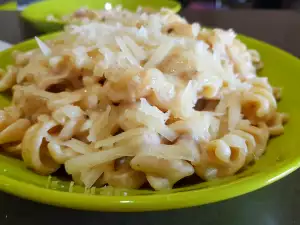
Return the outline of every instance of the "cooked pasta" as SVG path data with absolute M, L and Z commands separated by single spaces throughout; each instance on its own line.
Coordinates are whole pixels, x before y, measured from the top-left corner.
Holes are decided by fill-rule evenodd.
M 176 183 L 184 178 L 195 174 L 205 180 L 217 179 L 235 174 L 252 162 L 259 159 L 265 151 L 270 136 L 281 135 L 284 131 L 283 125 L 287 120 L 287 115 L 277 111 L 277 101 L 281 96 L 281 90 L 270 85 L 267 78 L 258 76 L 257 71 L 263 67 L 258 52 L 248 49 L 236 36 L 232 30 L 208 29 L 202 27 L 197 23 L 189 24 L 181 17 L 165 9 L 158 12 L 150 12 L 140 9 L 135 13 L 118 8 L 110 10 L 94 11 L 82 9 L 65 18 L 70 23 L 62 33 L 52 40 L 44 42 L 36 38 L 38 48 L 25 52 L 15 52 L 13 56 L 15 60 L 14 64 L 1 71 L 0 91 L 12 90 L 12 105 L 0 110 L 0 144 L 2 151 L 22 158 L 27 167 L 42 175 L 50 175 L 63 166 L 74 182 L 87 188 L 109 185 L 124 188 L 139 188 L 147 184 L 156 190 L 173 188 Z

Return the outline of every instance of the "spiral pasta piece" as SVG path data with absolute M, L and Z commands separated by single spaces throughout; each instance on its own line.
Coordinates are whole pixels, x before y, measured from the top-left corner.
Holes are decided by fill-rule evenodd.
M 52 173 L 56 171 L 59 167 L 59 163 L 55 162 L 49 154 L 48 147 L 47 148 L 48 143 L 51 138 L 49 132 L 53 128 L 58 125 L 56 122 L 47 118 L 42 118 L 46 121 L 41 121 L 31 126 L 26 132 L 22 141 L 22 157 L 27 166 L 32 169 L 38 173 L 43 175 L 47 175 Z
M 59 135 L 56 134 L 55 136 L 52 136 L 47 146 L 48 148 L 49 154 L 56 163 L 63 164 L 68 160 L 77 156 L 83 155 L 89 153 L 95 152 L 96 150 L 91 146 L 83 142 L 76 139 L 66 140 L 68 141 L 62 141 Z
M 21 142 L 27 129 L 30 127 L 31 123 L 28 119 L 18 118 L 20 116 L 18 111 L 16 108 L 12 107 L 10 108 L 5 109 L 7 110 L 0 110 L 0 143 L 3 151 L 5 152 L 19 157 L 21 154 L 20 142 Z
M 59 133 L 58 138 L 61 140 L 67 140 L 79 133 L 81 127 L 84 122 L 84 112 L 79 108 L 81 107 L 70 105 L 66 105 L 58 109 L 52 113 L 52 117 L 58 124 L 62 126 L 62 128 Z
M 280 113 L 276 112 L 274 116 L 268 121 L 267 122 L 268 129 L 270 133 L 271 136 L 276 136 L 280 135 L 284 133 L 284 129 L 283 125 L 288 121 L 288 115 L 284 113 Z
M 56 140 L 52 140 L 48 143 L 47 147 L 49 152 L 49 154 L 54 161 L 59 164 L 63 164 L 68 160 L 81 154 L 75 151 L 71 148 L 63 145 L 58 142 L 54 141 Z
M 16 82 L 16 80 L 17 68 L 16 68 L 12 66 L 8 66 L 6 72 L 4 72 L 1 68 L 0 71 L 0 91 L 4 91 L 10 89 Z
M 103 179 L 110 185 L 114 187 L 132 188 L 136 189 L 141 187 L 146 181 L 146 177 L 144 173 L 135 170 L 130 167 L 130 162 L 132 158 L 130 157 L 125 157 L 118 160 L 117 160 L 112 164 L 110 164 L 110 168 L 104 172 L 104 176 Z
M 31 124 L 29 120 L 27 119 L 19 119 L 7 127 L 3 130 L 0 131 L 0 144 L 2 144 L 20 141 L 23 139 L 25 133 L 30 126 Z
M 269 137 L 268 134 L 268 128 L 263 124 L 261 128 L 253 126 L 247 123 L 242 123 L 237 126 L 237 130 L 231 132 L 220 139 L 215 140 L 210 142 L 205 146 L 202 147 L 201 152 L 201 159 L 199 163 L 195 165 L 195 170 L 198 175 L 204 179 L 208 180 L 213 179 L 217 177 L 223 177 L 232 175 L 239 171 L 243 167 L 253 160 L 258 158 L 262 155 L 264 151 Z
M 266 78 L 256 78 L 252 80 L 251 79 L 252 88 L 248 91 L 244 93 L 242 101 L 242 110 L 244 115 L 250 120 L 254 123 L 257 123 L 261 121 L 266 120 L 272 117 L 277 109 L 277 105 L 275 97 L 274 97 L 272 88 L 268 83 Z
M 249 121 L 242 120 L 239 124 L 238 123 L 237 129 L 241 130 L 252 135 L 255 140 L 256 143 L 255 148 L 253 152 L 252 159 L 258 160 L 257 159 L 263 154 L 266 149 L 267 144 L 270 135 L 269 130 L 266 124 L 265 123 L 261 123 L 257 125 L 259 126 L 254 126 L 249 123 Z M 248 144 L 248 142 L 245 143 Z
M 19 117 L 18 113 L 16 114 L 10 113 L 10 111 L 8 110 L 0 110 L 0 130 L 3 130 L 16 121 Z M 11 109 L 14 110 L 15 110 L 15 108 Z
M 228 134 L 222 138 L 211 142 L 206 146 L 206 150 L 202 152 L 201 157 L 201 162 L 195 168 L 196 173 L 202 178 L 208 180 L 218 177 L 223 177 L 232 175 L 238 171 L 245 163 L 246 158 L 247 154 L 247 148 L 244 140 L 238 136 L 233 134 Z
M 147 175 L 147 179 L 150 183 L 150 184 L 155 190 L 168 189 L 172 188 L 175 183 L 185 177 L 194 174 L 194 169 L 192 165 L 187 162 L 183 160 L 170 160 L 154 157 L 156 156 L 149 156 L 137 155 L 131 160 L 130 165 L 134 170 L 143 172 Z M 165 182 L 161 183 L 160 179 L 153 178 L 152 176 L 166 179 Z

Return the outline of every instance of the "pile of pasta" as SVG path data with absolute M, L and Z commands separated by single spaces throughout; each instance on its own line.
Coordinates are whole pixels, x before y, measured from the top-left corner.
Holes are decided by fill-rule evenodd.
M 270 136 L 280 135 L 284 132 L 283 124 L 287 119 L 286 114 L 277 112 L 277 102 L 280 98 L 280 89 L 271 87 L 266 77 L 257 77 L 257 72 L 262 66 L 259 54 L 253 50 L 248 50 L 232 30 L 214 29 L 210 30 L 203 28 L 197 23 L 189 24 L 181 17 L 163 8 L 160 12 L 147 12 L 125 13 L 130 15 L 130 23 L 122 23 L 118 20 L 102 21 L 93 21 L 80 25 L 70 25 L 53 40 L 45 41 L 36 38 L 39 48 L 28 51 L 14 53 L 15 64 L 1 72 L 0 91 L 12 90 L 12 105 L 0 111 L 0 144 L 3 151 L 22 158 L 27 167 L 42 175 L 50 175 L 63 166 L 76 183 L 87 187 L 108 185 L 125 188 L 139 188 L 147 183 L 155 190 L 170 189 L 181 179 L 195 174 L 205 180 L 217 179 L 235 174 L 263 154 Z M 109 15 L 119 16 L 118 11 L 107 11 Z
M 58 17 L 52 14 L 47 15 L 46 20 L 52 22 L 63 22 L 69 24 L 78 24 L 89 23 L 92 21 L 104 22 L 107 24 L 111 24 L 120 23 L 127 26 L 136 26 L 137 24 L 140 26 L 147 24 L 148 15 L 156 13 L 158 11 L 148 7 L 138 7 L 135 13 L 123 8 L 122 5 L 117 5 L 114 9 L 111 4 L 108 2 L 104 5 L 104 9 L 91 9 L 88 7 L 82 7 L 70 14 L 63 15 L 62 17 Z M 159 14 L 167 14 L 172 13 L 170 10 L 162 8 Z

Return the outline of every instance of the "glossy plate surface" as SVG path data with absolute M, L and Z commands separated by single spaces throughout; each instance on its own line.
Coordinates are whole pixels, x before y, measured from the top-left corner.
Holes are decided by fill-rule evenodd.
M 175 12 L 178 12 L 182 6 L 177 2 L 172 0 L 62 0 L 49 0 L 47 1 L 43 1 L 31 4 L 21 13 L 22 17 L 29 21 L 38 29 L 45 32 L 56 31 L 61 30 L 65 24 L 63 22 L 59 22 L 47 21 L 47 16 L 51 14 L 57 18 L 61 18 L 62 16 L 67 15 L 82 7 L 87 7 L 91 9 L 103 9 L 107 3 L 114 7 L 120 4 L 125 8 L 131 10 L 136 10 L 138 6 L 150 7 L 158 10 L 163 7 L 169 8 Z
M 277 138 L 272 139 L 269 144 L 266 152 L 259 161 L 243 172 L 231 177 L 214 181 L 202 183 L 182 188 L 167 191 L 131 190 L 111 188 L 101 188 L 86 190 L 83 187 L 77 186 L 70 187 L 70 182 L 66 181 L 62 181 L 55 177 L 46 177 L 40 176 L 25 168 L 24 164 L 20 161 L 0 154 L 0 190 L 25 198 L 44 203 L 73 208 L 89 210 L 118 211 L 134 211 L 161 210 L 186 207 L 210 203 L 234 197 L 257 189 L 272 183 L 297 169 L 300 165 L 300 140 L 299 136 L 300 118 L 300 105 L 298 101 L 300 77 L 300 60 L 293 56 L 281 50 L 259 41 L 243 36 L 239 37 L 251 48 L 257 49 L 261 54 L 265 67 L 260 74 L 268 77 L 272 85 L 284 87 L 282 100 L 279 104 L 279 110 L 290 113 L 290 121 L 285 127 L 285 134 Z M 28 50 L 36 47 L 35 40 L 30 40 L 17 45 L 12 48 L 0 53 L 0 67 L 4 67 L 12 62 L 11 53 L 15 50 Z M 9 97 L 5 94 L 0 94 L 0 104 L 2 107 L 9 104 Z M 56 34 L 52 34 L 42 37 L 41 39 L 52 39 Z

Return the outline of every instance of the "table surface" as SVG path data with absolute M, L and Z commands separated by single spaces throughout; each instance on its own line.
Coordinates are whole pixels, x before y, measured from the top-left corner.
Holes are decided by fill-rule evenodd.
M 166 224 L 179 225 L 185 224 L 194 225 L 198 224 L 209 225 L 300 225 L 300 216 L 299 212 L 300 204 L 300 169 L 292 174 L 273 184 L 264 188 L 245 195 L 217 203 L 192 208 L 159 212 L 133 213 L 115 213 L 87 212 L 48 206 L 17 198 L 4 193 L 0 192 L 0 225 L 7 225 L 28 224 L 32 225 L 43 224 L 41 225 L 66 224 L 79 225 L 83 224 L 88 225 L 101 224 L 144 225 L 168 225 Z M 188 10 L 180 12 L 190 21 L 197 21 L 207 26 L 215 26 L 223 28 L 233 28 L 238 32 L 267 42 L 277 46 L 299 57 L 300 55 L 300 13 L 292 11 L 250 11 L 244 10 L 240 11 L 195 11 Z M 16 43 L 39 34 L 31 26 L 20 19 L 18 13 L 14 12 L 0 12 L 0 39 L 14 43 Z

